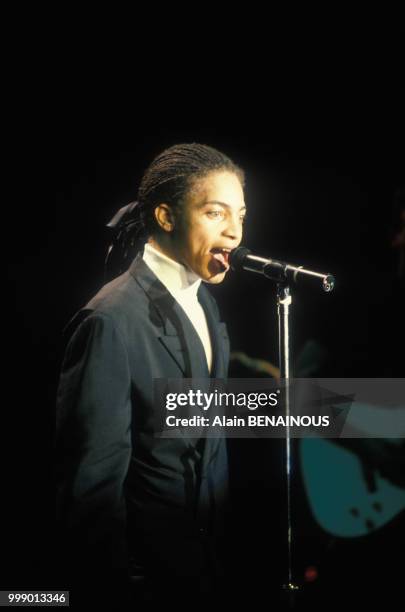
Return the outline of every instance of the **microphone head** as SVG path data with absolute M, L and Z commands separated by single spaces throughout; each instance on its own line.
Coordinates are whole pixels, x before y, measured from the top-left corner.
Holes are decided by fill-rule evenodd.
M 241 270 L 243 266 L 243 263 L 247 255 L 248 255 L 252 252 L 250 250 L 242 246 L 239 246 L 230 253 L 229 261 L 231 269 L 235 271 Z

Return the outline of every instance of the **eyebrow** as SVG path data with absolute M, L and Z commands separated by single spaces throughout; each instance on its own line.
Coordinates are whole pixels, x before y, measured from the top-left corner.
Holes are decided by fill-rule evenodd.
M 202 207 L 208 204 L 216 204 L 220 205 L 229 209 L 232 208 L 229 204 L 222 202 L 214 200 L 212 201 L 207 201 L 202 203 L 201 206 Z M 239 210 L 239 212 L 246 210 L 246 206 L 244 204 Z

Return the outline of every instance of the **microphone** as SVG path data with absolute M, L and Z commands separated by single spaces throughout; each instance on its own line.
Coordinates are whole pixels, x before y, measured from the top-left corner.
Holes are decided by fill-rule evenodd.
M 252 254 L 250 250 L 242 246 L 233 250 L 230 254 L 229 260 L 231 268 L 235 271 L 244 270 L 257 273 L 262 274 L 266 277 L 279 283 L 285 283 L 290 280 L 297 282 L 298 278 L 303 277 L 319 278 L 322 282 L 322 287 L 325 292 L 329 292 L 333 290 L 335 282 L 334 276 L 328 273 L 321 273 L 306 269 L 302 266 L 298 266 L 273 259 L 260 257 Z

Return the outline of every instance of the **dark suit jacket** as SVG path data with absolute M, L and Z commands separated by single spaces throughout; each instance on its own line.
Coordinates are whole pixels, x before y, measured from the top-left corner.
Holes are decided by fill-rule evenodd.
M 57 398 L 56 457 L 57 509 L 61 546 L 78 572 L 128 572 L 130 558 L 152 570 L 169 568 L 180 575 L 199 572 L 205 562 L 203 541 L 221 531 L 225 515 L 228 491 L 228 469 L 226 443 L 223 438 L 187 438 L 180 430 L 176 438 L 165 439 L 154 437 L 153 425 L 158 407 L 153 404 L 153 378 L 208 378 L 209 374 L 202 342 L 181 307 L 138 255 L 127 272 L 105 285 L 91 301 L 77 313 L 67 327 L 68 342 L 60 376 Z M 228 374 L 229 342 L 224 322 L 220 322 L 216 302 L 202 282 L 197 295 L 206 315 L 213 345 L 213 365 L 211 377 L 224 378 Z

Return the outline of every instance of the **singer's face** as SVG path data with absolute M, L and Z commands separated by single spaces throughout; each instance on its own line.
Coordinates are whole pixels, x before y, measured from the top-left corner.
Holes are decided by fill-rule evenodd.
M 239 179 L 236 174 L 226 171 L 212 173 L 206 177 L 195 182 L 180 213 L 176 219 L 175 230 L 172 235 L 175 259 L 193 271 L 206 282 L 213 283 L 221 283 L 229 269 L 229 251 L 237 247 L 242 239 L 242 228 L 246 210 L 243 189 Z

